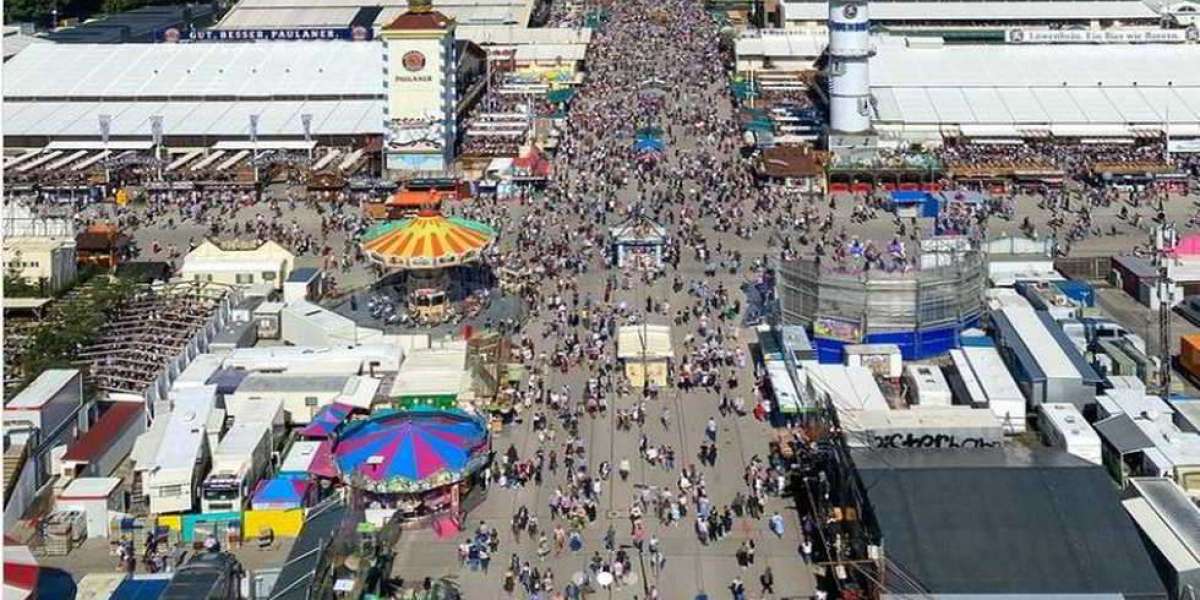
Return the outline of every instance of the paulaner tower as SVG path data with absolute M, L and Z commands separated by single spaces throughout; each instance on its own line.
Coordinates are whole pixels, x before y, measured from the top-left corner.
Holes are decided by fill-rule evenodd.
M 872 54 L 870 42 L 870 25 L 867 0 L 829 0 L 829 42 L 828 47 L 829 59 L 828 76 L 831 134 L 859 135 L 868 133 L 871 127 L 871 114 L 869 67 L 869 59 Z

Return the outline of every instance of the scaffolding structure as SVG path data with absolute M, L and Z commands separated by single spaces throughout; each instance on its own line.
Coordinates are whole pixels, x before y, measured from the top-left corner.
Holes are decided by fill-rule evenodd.
M 987 283 L 986 257 L 976 249 L 945 248 L 925 252 L 920 263 L 928 266 L 905 271 L 847 269 L 843 266 L 814 258 L 804 258 L 779 264 L 780 317 L 784 325 L 802 325 L 812 332 L 815 339 L 829 339 L 847 343 L 907 342 L 916 348 L 923 348 L 922 336 L 955 331 L 977 322 L 985 310 L 984 293 Z

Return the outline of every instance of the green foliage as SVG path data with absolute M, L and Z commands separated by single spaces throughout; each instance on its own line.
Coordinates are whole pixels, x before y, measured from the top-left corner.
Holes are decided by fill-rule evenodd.
M 50 17 L 51 3 L 45 0 L 4 0 L 4 22 L 39 22 Z
M 12 273 L 5 273 L 3 279 L 3 296 L 6 298 L 34 298 L 43 296 L 43 285 L 32 283 L 28 279 Z
M 78 351 L 93 341 L 99 329 L 111 314 L 133 295 L 138 286 L 130 281 L 106 276 L 98 276 L 78 288 L 77 292 L 55 303 L 52 315 L 36 327 L 23 350 L 20 363 L 22 373 L 30 380 L 45 369 L 70 367 Z

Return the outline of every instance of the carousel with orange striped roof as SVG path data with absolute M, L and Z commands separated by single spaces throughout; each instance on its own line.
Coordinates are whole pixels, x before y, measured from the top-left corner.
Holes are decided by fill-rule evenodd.
M 389 271 L 403 273 L 407 281 L 408 313 L 426 322 L 444 322 L 453 316 L 448 291 L 451 271 L 478 262 L 484 251 L 497 239 L 497 232 L 486 224 L 456 216 L 446 216 L 436 209 L 426 206 L 413 217 L 380 223 L 367 230 L 362 237 L 361 248 L 368 258 Z

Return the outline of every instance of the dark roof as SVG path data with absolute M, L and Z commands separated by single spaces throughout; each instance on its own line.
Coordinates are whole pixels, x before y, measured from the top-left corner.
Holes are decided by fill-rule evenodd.
M 1099 375 L 1094 368 L 1084 357 L 1062 327 L 1055 321 L 1048 311 L 1038 310 L 1037 315 L 1049 333 L 1058 343 L 1067 357 L 1080 374 L 1082 382 L 1086 384 L 1097 385 L 1104 383 L 1105 379 Z
M 357 11 L 349 24 L 350 28 L 359 27 L 372 28 L 376 19 L 383 9 L 383 6 L 362 6 Z
M 124 234 L 110 235 L 106 233 L 86 231 L 77 235 L 76 240 L 76 247 L 77 251 L 103 251 L 105 252 L 118 249 L 129 244 L 131 240 L 129 236 Z
M 1130 483 L 1172 529 L 1189 551 L 1200 553 L 1200 511 L 1180 486 L 1167 478 L 1133 478 Z
M 889 450 L 854 451 L 853 455 L 868 498 L 868 508 L 880 527 L 886 557 L 932 594 L 1043 594 L 1114 593 L 1166 599 L 1166 592 L 1131 520 L 1123 510 L 1114 486 L 1105 469 L 1059 451 L 1009 449 Z
M 206 382 L 207 385 L 217 385 L 217 394 L 231 394 L 235 392 L 242 382 L 251 372 L 244 369 L 225 368 L 221 368 L 210 376 Z
M 1150 259 L 1131 255 L 1117 255 L 1112 257 L 1112 267 L 1120 267 L 1143 280 L 1156 280 L 1158 276 L 1158 270 L 1154 266 Z
M 241 569 L 240 565 L 233 555 L 225 552 L 202 552 L 193 556 L 190 561 L 177 571 L 169 584 L 159 597 L 159 600 L 193 600 L 213 597 L 220 598 L 227 597 L 223 591 L 230 587 L 233 572 Z
M 1125 414 L 1118 414 L 1095 423 L 1094 428 L 1102 439 L 1119 453 L 1124 454 L 1154 447 L 1154 444 L 1129 416 Z
M 164 261 L 132 261 L 119 264 L 116 269 L 116 276 L 121 277 L 128 277 L 139 283 L 148 283 L 156 281 L 169 281 L 173 269 L 171 263 Z
M 328 546 L 348 512 L 347 506 L 334 500 L 311 509 L 279 574 L 268 598 L 272 600 L 308 600 L 309 587 L 325 556 L 323 551 L 314 551 Z
M 296 268 L 290 273 L 286 281 L 289 282 L 306 282 L 311 280 L 319 274 L 319 269 L 312 267 Z
M 1009 354 L 1020 366 L 1020 371 L 1024 373 L 1025 377 L 1029 382 L 1038 383 L 1046 381 L 1046 377 L 1037 360 L 1023 342 L 1005 313 L 1001 310 L 992 310 L 990 314 L 991 320 L 1001 346 L 1007 349 Z
M 157 600 L 171 581 L 168 577 L 143 578 L 123 580 L 110 596 L 110 600 Z
M 413 12 L 409 11 L 400 15 L 384 28 L 384 30 L 443 30 L 451 26 L 454 21 L 437 11 L 419 12 Z
M 823 173 L 823 167 L 819 155 L 807 147 L 795 146 L 776 146 L 764 150 L 760 160 L 760 172 L 769 177 L 784 178 L 817 177 Z
M 154 42 L 155 38 L 162 30 L 173 27 L 183 29 L 190 25 L 198 27 L 209 25 L 215 15 L 215 4 L 191 4 L 189 5 L 149 6 L 105 16 L 95 20 L 86 22 L 74 27 L 46 33 L 44 37 L 58 43 L 99 43 Z
M 112 402 L 108 408 L 99 419 L 84 435 L 73 442 L 68 448 L 62 460 L 83 462 L 92 460 L 102 455 L 111 448 L 114 440 L 118 438 L 127 427 L 131 426 L 135 419 L 143 416 L 144 405 L 140 402 L 131 402 Z

